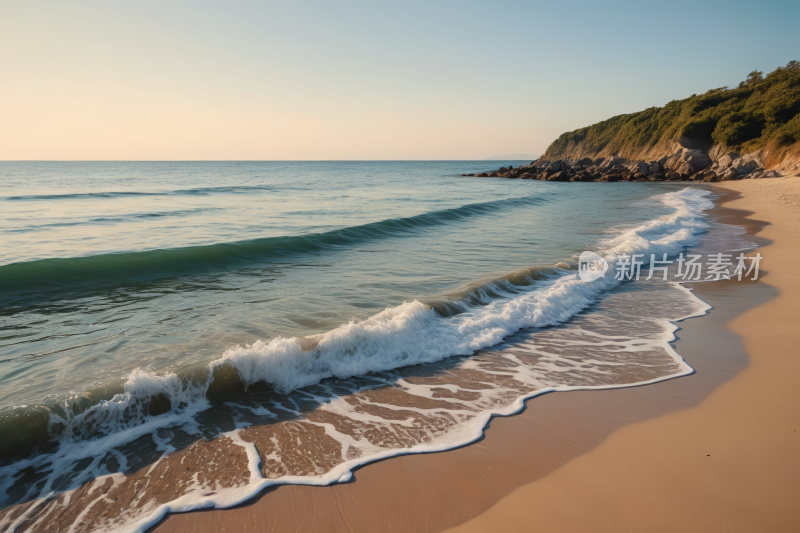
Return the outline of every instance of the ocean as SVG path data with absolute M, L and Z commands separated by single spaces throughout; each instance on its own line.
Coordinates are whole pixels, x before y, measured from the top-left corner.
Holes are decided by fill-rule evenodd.
M 689 250 L 737 251 L 752 248 L 741 229 L 710 218 L 715 193 L 707 187 L 682 183 L 559 183 L 460 176 L 528 161 L 427 161 L 423 162 L 0 162 L 0 530 L 33 530 L 56 522 L 86 531 L 143 531 L 168 512 L 236 505 L 275 483 L 327 484 L 348 481 L 354 467 L 389 456 L 450 449 L 479 439 L 490 417 L 518 412 L 524 400 L 545 392 L 641 385 L 692 373 L 674 344 L 678 321 L 710 310 L 681 285 L 659 279 L 621 282 L 610 276 L 585 284 L 576 273 L 576 258 L 587 249 L 609 258 L 622 253 L 667 254 L 672 258 Z

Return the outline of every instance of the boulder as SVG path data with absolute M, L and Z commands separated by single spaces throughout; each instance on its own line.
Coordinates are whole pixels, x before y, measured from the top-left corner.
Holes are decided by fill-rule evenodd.
M 582 166 L 589 166 L 593 164 L 593 161 L 589 158 L 584 158 L 580 160 L 575 164 L 578 164 Z
M 656 174 L 664 170 L 661 164 L 657 161 L 650 161 L 648 165 L 648 169 L 647 174 Z
M 682 179 L 686 179 L 690 176 L 695 173 L 695 170 L 691 164 L 687 162 L 680 162 L 679 164 L 674 166 L 672 171 L 669 173 L 675 173 L 679 174 Z
M 706 181 L 706 177 L 707 178 L 711 176 L 715 176 L 716 174 L 710 167 L 692 175 L 690 179 L 693 181 Z
M 598 168 L 605 170 L 617 169 L 617 168 L 621 171 L 624 167 L 621 166 L 628 161 L 627 160 L 617 157 L 612 156 L 605 159 L 602 163 L 598 165 Z
M 550 175 L 547 177 L 547 181 L 569 181 L 569 176 L 567 172 L 565 171 L 560 171 Z
M 677 172 L 673 170 L 674 171 L 669 171 L 666 175 L 665 179 L 669 181 L 681 181 L 682 179 L 682 175 Z
M 153 396 L 149 400 L 148 411 L 151 416 L 157 416 L 161 414 L 169 412 L 172 408 L 171 400 L 163 392 Z
M 718 174 L 719 180 L 720 181 L 738 180 L 742 178 L 742 174 L 738 172 L 736 168 L 729 168 Z
M 730 166 L 735 169 L 741 174 L 747 174 L 755 170 L 760 167 L 759 163 L 752 159 L 742 158 L 738 158 L 732 162 Z
M 746 179 L 757 179 L 772 178 L 781 177 L 781 175 L 778 171 L 772 170 L 757 170 L 750 174 Z
M 713 163 L 709 156 L 699 151 L 694 151 L 686 155 L 685 160 L 688 163 L 697 171 L 710 167 Z
M 708 155 L 713 161 L 717 162 L 721 160 L 726 155 L 730 156 L 730 160 L 719 166 L 724 166 L 734 160 L 740 157 L 740 154 L 737 152 L 730 151 L 725 147 L 716 143 L 712 148 L 708 150 Z
M 735 160 L 739 158 L 739 154 L 735 152 L 731 152 L 724 154 L 719 157 L 716 162 L 720 168 L 728 166 Z

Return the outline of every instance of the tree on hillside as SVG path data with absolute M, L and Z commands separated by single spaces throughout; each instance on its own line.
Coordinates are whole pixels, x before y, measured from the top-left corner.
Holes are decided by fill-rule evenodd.
M 551 146 L 554 152 L 565 149 L 570 143 L 581 143 L 587 151 L 599 152 L 603 150 L 617 152 L 625 148 L 641 148 L 683 137 L 706 143 L 715 143 L 740 151 L 753 151 L 772 141 L 780 146 L 793 144 L 800 141 L 800 61 L 794 60 L 766 75 L 762 71 L 754 70 L 735 88 L 721 87 L 680 100 L 672 100 L 663 107 L 651 108 L 635 113 L 619 115 L 593 125 L 562 134 Z

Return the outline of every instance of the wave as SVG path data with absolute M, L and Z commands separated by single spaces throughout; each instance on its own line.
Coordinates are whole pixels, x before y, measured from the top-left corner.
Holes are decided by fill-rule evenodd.
M 87 219 L 74 217 L 71 221 L 41 224 L 25 226 L 12 230 L 7 230 L 7 233 L 22 233 L 40 231 L 44 228 L 52 228 L 97 225 L 104 225 L 109 223 L 124 222 L 128 222 L 132 220 L 174 217 L 181 217 L 195 214 L 203 212 L 218 210 L 219 208 L 209 207 L 211 208 L 195 208 L 179 210 L 155 212 L 149 212 L 125 214 L 112 217 L 107 217 L 91 218 Z
M 273 391 L 283 393 L 316 384 L 327 378 L 347 378 L 465 355 L 499 344 L 507 337 L 524 328 L 544 327 L 564 323 L 594 303 L 602 294 L 620 283 L 612 274 L 586 284 L 567 262 L 549 268 L 518 272 L 473 289 L 469 298 L 449 303 L 459 310 L 445 317 L 425 302 L 412 301 L 385 310 L 363 321 L 354 320 L 322 335 L 303 338 L 279 338 L 231 348 L 204 368 L 187 369 L 180 373 L 157 374 L 139 369 L 128 377 L 121 392 L 90 406 L 67 402 L 50 412 L 47 429 L 49 436 L 63 440 L 86 439 L 134 428 L 159 413 L 197 412 L 211 400 L 223 399 L 230 390 L 244 390 L 257 383 L 264 383 Z M 598 251 L 609 263 L 612 272 L 616 269 L 616 255 L 638 253 L 675 255 L 696 243 L 708 226 L 702 212 L 713 205 L 704 191 L 685 189 L 656 197 L 660 202 L 676 209 L 673 213 L 626 230 L 602 242 L 604 248 Z M 386 226 L 410 228 L 431 223 L 438 217 L 464 216 L 463 208 L 411 218 L 377 223 L 369 231 L 386 231 Z M 490 209 L 489 204 L 474 205 L 470 209 Z M 474 299 L 475 293 L 483 298 L 479 305 Z
M 219 186 L 176 190 L 170 191 L 114 191 L 83 193 L 75 193 L 40 195 L 31 195 L 9 196 L 0 199 L 8 201 L 35 201 L 81 199 L 104 199 L 122 197 L 172 196 L 173 195 L 198 195 L 221 194 L 247 194 L 257 191 L 271 191 L 286 188 L 284 187 L 260 186 Z
M 249 264 L 262 264 L 271 260 L 351 246 L 386 238 L 405 236 L 429 228 L 444 225 L 473 217 L 492 213 L 499 209 L 534 205 L 546 200 L 547 194 L 464 205 L 460 207 L 431 212 L 409 217 L 389 219 L 327 232 L 296 236 L 269 237 L 244 241 L 181 248 L 117 253 L 71 258 L 54 258 L 0 265 L 0 291 L 8 292 L 28 289 L 64 287 L 90 283 L 119 282 L 194 274 L 239 268 Z
M 463 312 L 445 320 L 429 306 L 417 301 L 408 302 L 377 314 L 362 322 L 352 322 L 313 339 L 312 345 L 294 338 L 277 338 L 267 342 L 260 341 L 248 346 L 231 348 L 211 368 L 226 364 L 232 366 L 246 386 L 265 381 L 282 392 L 312 385 L 331 377 L 344 378 L 416 364 L 435 362 L 456 355 L 468 355 L 501 342 L 506 337 L 524 328 L 543 327 L 563 323 L 593 303 L 601 293 L 618 285 L 620 281 L 611 275 L 586 283 L 567 264 L 561 263 L 529 290 L 517 293 L 501 282 L 492 285 L 491 290 L 499 298 L 481 307 L 466 301 L 459 302 Z M 707 192 L 685 190 L 660 196 L 661 203 L 675 208 L 675 213 L 632 228 L 604 242 L 603 252 L 613 272 L 616 267 L 616 256 L 623 254 L 666 254 L 674 256 L 696 242 L 698 237 L 708 226 L 701 213 L 713 205 L 706 197 Z
M 645 384 L 692 373 L 691 369 L 669 345 L 677 327 L 666 321 L 697 315 L 709 308 L 695 299 L 690 313 L 671 307 L 669 296 L 652 303 L 653 293 L 643 293 L 639 299 L 653 310 L 651 333 L 633 324 L 643 312 L 625 298 L 625 291 L 605 292 L 621 283 L 612 276 L 584 284 L 569 261 L 548 268 L 526 269 L 467 288 L 463 299 L 448 302 L 461 311 L 444 317 L 425 303 L 412 301 L 385 310 L 363 321 L 352 321 L 321 335 L 305 338 L 280 338 L 232 348 L 206 365 L 160 375 L 140 368 L 129 374 L 118 392 L 89 405 L 87 392 L 72 405 L 65 404 L 47 412 L 47 429 L 53 444 L 41 454 L 0 465 L 0 494 L 6 494 L 9 503 L 35 500 L 19 518 L 13 511 L 1 525 L 11 530 L 43 509 L 41 517 L 73 498 L 75 507 L 92 508 L 95 486 L 137 485 L 137 472 L 150 471 L 184 446 L 191 447 L 202 435 L 218 444 L 223 436 L 246 451 L 249 474 L 241 484 L 228 489 L 213 478 L 198 484 L 196 472 L 184 474 L 181 454 L 171 457 L 190 487 L 168 500 L 126 510 L 102 527 L 142 532 L 166 513 L 208 506 L 225 507 L 243 502 L 267 486 L 290 483 L 324 485 L 350 479 L 350 471 L 360 465 L 394 455 L 447 450 L 479 439 L 491 415 L 509 415 L 521 409 L 525 399 L 548 391 L 613 388 Z M 705 191 L 686 190 L 657 197 L 663 204 L 674 207 L 674 213 L 619 232 L 603 241 L 600 252 L 615 269 L 615 257 L 622 253 L 650 253 L 674 255 L 695 244 L 708 227 L 701 213 L 711 205 Z M 311 470 L 284 472 L 274 465 L 303 445 L 295 433 L 304 420 L 341 444 L 341 454 Z M 383 382 L 387 390 L 417 394 L 421 400 L 451 398 L 438 414 L 426 402 L 416 407 L 400 401 L 381 403 L 379 396 L 339 397 L 368 388 L 361 384 L 371 379 Z M 534 342 L 506 350 L 503 362 L 479 351 L 479 357 L 458 358 L 501 343 L 520 329 L 567 323 L 564 329 L 536 330 Z M 272 429 L 252 423 L 253 416 L 288 421 L 292 450 L 269 451 Z M 234 407 L 251 412 L 225 429 L 212 420 L 202 421 L 215 403 L 220 408 Z M 416 368 L 396 369 L 436 361 L 454 380 L 446 382 L 432 381 Z M 246 407 L 246 399 L 216 403 L 232 391 L 249 389 L 269 400 Z M 667 360 L 646 371 L 648 354 L 657 346 L 664 350 Z M 150 435 L 157 446 L 157 454 L 144 453 L 141 460 L 131 448 L 140 446 Z M 378 416 L 382 408 L 416 412 L 413 419 Z M 590 305 L 608 303 L 621 296 L 607 311 L 575 317 Z M 367 438 L 366 423 L 396 431 Z M 588 356 L 571 361 L 569 349 L 580 350 L 596 347 Z M 300 397 L 318 401 L 314 410 L 297 404 Z M 418 436 L 412 441 L 392 441 L 405 431 Z M 333 416 L 346 416 L 347 425 L 331 424 Z M 81 495 L 72 489 L 90 485 L 89 496 Z M 351 378 L 349 388 L 344 381 L 322 381 L 328 378 Z M 536 360 L 536 368 L 524 367 L 525 358 Z M 170 441 L 166 435 L 186 431 L 185 435 Z M 617 320 L 617 330 L 608 330 L 608 320 Z M 615 312 L 622 301 L 624 309 L 621 320 Z M 464 391 L 463 397 L 441 393 Z M 299 449 L 311 457 L 315 450 Z M 453 383 L 466 380 L 461 390 Z

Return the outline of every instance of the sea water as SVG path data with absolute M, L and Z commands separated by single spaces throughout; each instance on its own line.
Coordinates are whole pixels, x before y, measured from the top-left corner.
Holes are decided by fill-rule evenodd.
M 346 480 L 353 467 L 391 455 L 447 449 L 477 439 L 490 416 L 518 411 L 524 399 L 549 391 L 630 386 L 692 373 L 692 369 L 671 346 L 676 320 L 705 313 L 708 308 L 679 285 L 658 280 L 621 283 L 611 275 L 587 284 L 577 277 L 575 259 L 582 250 L 593 250 L 612 260 L 619 253 L 677 254 L 713 241 L 743 247 L 738 229 L 709 221 L 712 193 L 703 188 L 669 183 L 559 183 L 460 176 L 518 162 L 0 162 L 0 527 L 14 530 L 66 521 L 85 530 L 143 530 L 169 511 L 236 504 L 274 483 L 326 484 Z M 128 490 L 146 480 L 147 491 Z

